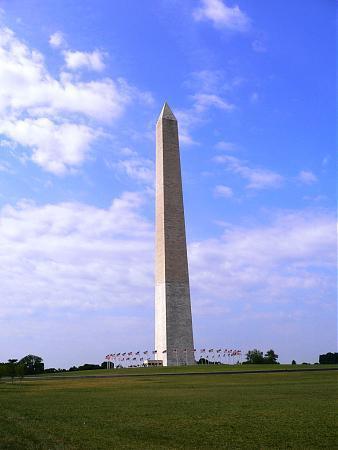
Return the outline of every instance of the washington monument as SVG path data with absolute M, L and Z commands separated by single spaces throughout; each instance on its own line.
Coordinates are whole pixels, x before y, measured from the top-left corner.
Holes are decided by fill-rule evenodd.
M 155 347 L 158 359 L 162 359 L 165 366 L 188 364 L 195 364 L 194 351 L 188 267 L 182 187 L 177 120 L 166 102 L 158 119 L 156 127 L 156 252 L 155 275 Z

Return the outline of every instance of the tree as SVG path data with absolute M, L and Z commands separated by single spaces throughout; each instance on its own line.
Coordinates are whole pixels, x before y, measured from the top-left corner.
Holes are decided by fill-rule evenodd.
M 91 364 L 85 363 L 87 364 L 84 364 L 78 367 L 78 370 L 96 370 L 101 368 L 100 365 L 95 364 Z
M 296 361 L 294 360 L 293 359 L 291 364 L 293 365 L 296 365 Z
M 249 350 L 247 354 L 246 355 L 246 363 L 249 364 L 260 364 L 264 363 L 264 361 L 263 352 L 257 349 L 252 349 L 254 350 Z
M 19 363 L 18 362 L 15 366 L 15 375 L 21 379 L 22 380 L 24 376 L 25 372 L 25 368 L 23 364 Z
M 9 359 L 7 364 L 6 365 L 6 375 L 10 377 L 13 383 L 15 375 L 16 375 L 16 367 L 17 359 Z
M 0 363 L 0 380 L 1 382 L 1 378 L 6 375 L 6 364 L 2 363 Z
M 277 359 L 278 361 L 278 355 L 274 352 L 275 351 L 271 349 L 267 351 L 264 357 L 265 363 L 270 364 L 278 364 Z
M 320 355 L 319 358 L 319 363 L 322 364 L 338 364 L 338 353 L 334 353 L 328 352 L 330 353 Z
M 30 375 L 34 375 L 39 374 L 44 372 L 44 365 L 43 360 L 41 357 L 34 355 L 29 354 L 21 359 L 18 364 L 22 364 L 24 367 L 24 373 Z

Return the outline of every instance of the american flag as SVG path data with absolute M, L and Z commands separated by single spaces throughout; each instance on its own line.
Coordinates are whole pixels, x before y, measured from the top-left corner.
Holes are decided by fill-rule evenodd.
M 126 354 L 126 352 L 122 353 L 122 356 L 125 356 Z
M 128 352 L 128 354 L 129 356 L 133 354 L 133 352 Z
M 135 354 L 135 355 L 139 355 L 140 353 L 138 350 Z
M 167 350 L 163 350 L 162 354 L 163 353 L 167 353 Z
M 200 352 L 202 353 L 206 352 L 206 349 L 201 349 Z
M 214 349 L 210 349 L 207 351 L 212 352 L 214 351 Z
M 147 353 L 148 355 L 148 351 L 147 351 L 142 352 L 146 355 Z

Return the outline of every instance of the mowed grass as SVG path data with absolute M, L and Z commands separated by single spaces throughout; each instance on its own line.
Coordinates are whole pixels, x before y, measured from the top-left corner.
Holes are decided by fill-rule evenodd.
M 47 377 L 70 376 L 94 376 L 92 375 L 106 376 L 126 374 L 129 375 L 146 374 L 150 375 L 164 373 L 209 372 L 238 371 L 267 370 L 279 370 L 284 369 L 293 370 L 300 369 L 305 370 L 312 369 L 333 368 L 337 368 L 337 365 L 317 365 L 311 364 L 305 365 L 277 364 L 237 365 L 220 364 L 222 365 L 200 365 L 172 367 L 150 367 L 128 368 L 110 369 L 108 370 L 104 369 L 85 371 L 64 372 L 60 373 L 41 375 Z
M 213 448 L 232 449 L 336 449 L 335 420 L 335 400 L 337 372 L 294 372 L 296 373 L 181 376 L 164 377 L 160 376 L 96 379 L 79 379 L 41 380 L 11 383 L 0 383 L 0 449 L 209 449 Z

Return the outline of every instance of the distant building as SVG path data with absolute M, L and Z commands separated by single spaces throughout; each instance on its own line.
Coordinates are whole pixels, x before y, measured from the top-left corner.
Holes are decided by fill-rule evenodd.
M 163 366 L 163 361 L 161 360 L 145 360 L 144 362 L 144 366 L 148 367 L 153 366 Z

